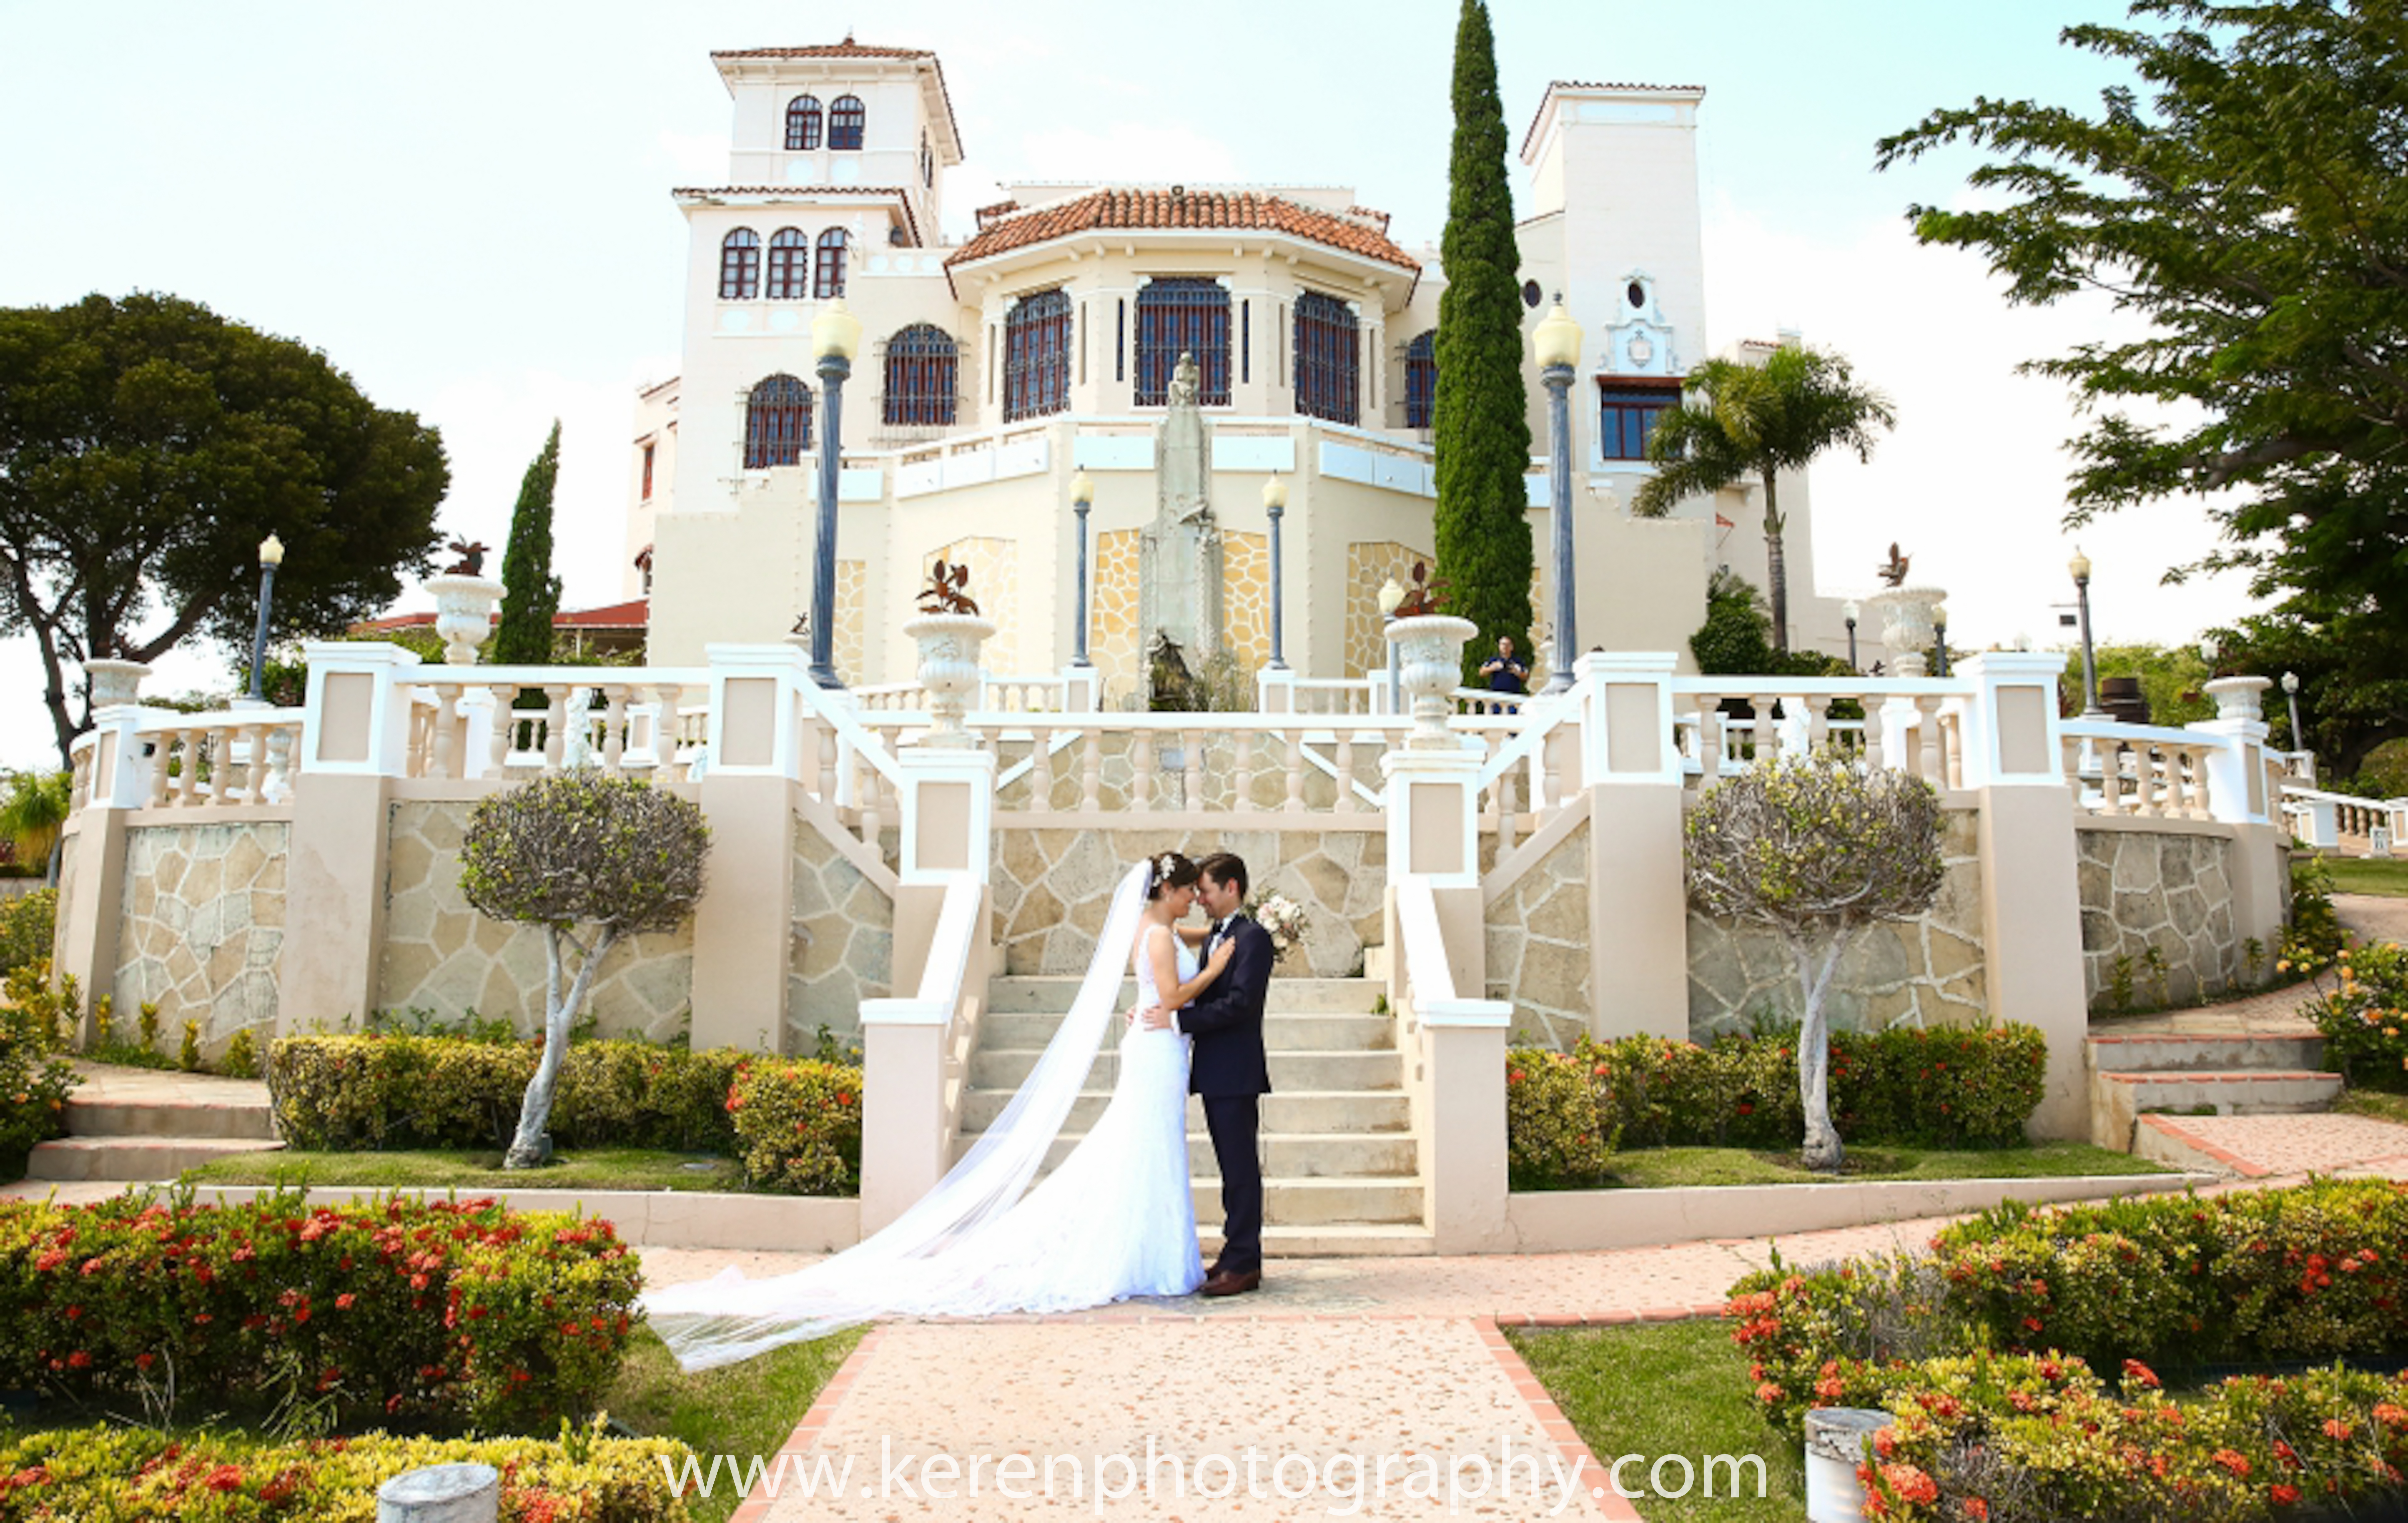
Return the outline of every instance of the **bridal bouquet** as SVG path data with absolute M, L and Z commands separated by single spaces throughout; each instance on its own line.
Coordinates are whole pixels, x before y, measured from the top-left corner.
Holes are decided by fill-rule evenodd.
M 1274 895 L 1261 900 L 1253 907 L 1252 916 L 1270 936 L 1276 958 L 1283 958 L 1291 948 L 1299 944 L 1308 923 L 1306 912 L 1300 905 L 1286 897 Z

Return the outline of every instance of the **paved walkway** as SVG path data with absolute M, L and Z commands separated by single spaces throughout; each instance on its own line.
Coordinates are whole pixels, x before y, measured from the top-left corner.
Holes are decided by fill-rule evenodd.
M 2335 894 L 2332 898 L 2337 915 L 2344 928 L 2356 934 L 2363 941 L 2408 942 L 2408 898 L 2364 895 Z

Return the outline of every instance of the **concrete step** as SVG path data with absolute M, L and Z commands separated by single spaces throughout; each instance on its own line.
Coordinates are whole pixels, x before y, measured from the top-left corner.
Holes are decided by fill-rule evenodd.
M 1267 1013 L 1264 1042 L 1269 1051 L 1369 1051 L 1395 1050 L 1396 1022 L 1392 1015 Z M 990 1012 L 981 1019 L 980 1046 L 997 1050 L 1041 1049 L 1051 1042 L 1064 1016 L 1057 1013 Z M 1099 1042 L 1099 1047 L 1117 1042 L 1120 1028 L 1110 1026 Z
M 64 1117 L 69 1135 L 78 1138 L 148 1137 L 275 1140 L 272 1107 L 266 1102 L 188 1100 L 183 1099 L 80 1099 L 70 1097 L 65 1102 Z
M 2311 1029 L 2295 1033 L 2243 1033 L 2199 1035 L 2162 1033 L 2092 1036 L 2089 1044 L 2094 1070 L 2100 1072 L 2171 1072 L 2312 1071 L 2320 1069 L 2324 1054 L 2324 1038 Z
M 1275 1094 L 1282 1089 L 1388 1091 L 1402 1085 L 1402 1055 L 1392 1050 L 1337 1052 L 1270 1051 L 1268 1055 L 1270 1081 Z M 1042 1054 L 1034 1049 L 996 1050 L 982 1045 L 969 1061 L 969 1083 L 977 1089 L 1013 1089 L 1025 1082 Z M 1118 1078 L 1118 1051 L 1114 1048 L 1099 1052 L 1089 1073 L 1088 1087 L 1109 1088 Z
M 1264 1212 L 1266 1226 L 1315 1227 L 1375 1225 L 1421 1227 L 1426 1196 L 1424 1182 L 1418 1178 L 1393 1180 L 1305 1179 L 1267 1177 L 1264 1182 Z M 1192 1182 L 1195 1208 L 1198 1223 L 1223 1220 L 1219 1179 L 1199 1176 Z
M 283 1142 L 251 1138 L 150 1136 L 67 1137 L 37 1143 L 29 1153 L 26 1171 L 27 1179 L 68 1181 L 170 1181 L 181 1172 L 218 1157 L 238 1154 L 282 1150 Z
M 1266 1134 L 1409 1133 L 1412 1123 L 1409 1099 L 1402 1091 L 1277 1091 L 1262 1098 L 1261 1128 Z M 965 1132 L 979 1133 L 994 1124 L 1012 1098 L 1011 1089 L 973 1088 L 964 1095 L 962 1128 Z M 1110 1099 L 1110 1091 L 1090 1087 L 1074 1101 L 1064 1125 L 1065 1133 L 1082 1133 L 1094 1128 Z M 1200 1100 L 1191 1095 L 1188 1100 L 1187 1129 L 1191 1137 L 1205 1131 Z
M 1288 1178 L 1395 1179 L 1413 1176 L 1419 1164 L 1416 1140 L 1407 1132 L 1266 1135 L 1260 1138 L 1263 1164 L 1268 1175 Z M 1191 1172 L 1199 1178 L 1215 1176 L 1218 1165 L 1208 1135 L 1198 1129 L 1187 1138 Z M 1040 1168 L 1040 1177 L 1059 1165 L 1084 1135 L 1068 1133 L 1056 1138 Z M 955 1160 L 968 1152 L 976 1137 L 965 1136 L 955 1140 Z
M 2340 1074 L 2305 1070 L 2173 1070 L 2146 1072 L 2100 1072 L 2093 1074 L 2091 1094 L 2092 1141 L 2100 1145 L 2128 1152 L 2135 1149 L 2140 1116 L 2146 1113 L 2238 1114 L 2309 1114 L 2328 1110 L 2344 1086 Z
M 1266 1279 L 1279 1275 L 1278 1259 L 1314 1257 L 1426 1257 L 1435 1255 L 1434 1236 L 1425 1226 L 1402 1224 L 1340 1224 L 1293 1226 L 1267 1222 L 1262 1235 L 1265 1258 L 1271 1263 Z M 1208 1266 L 1221 1247 L 1217 1204 L 1209 1218 L 1199 1218 L 1199 1243 Z
M 1275 978 L 1269 983 L 1266 1011 L 1300 1014 L 1369 1014 L 1385 991 L 1382 984 L 1370 979 Z M 990 979 L 987 1008 L 990 1013 L 1060 1013 L 1068 1010 L 1083 980 L 1074 975 L 1010 975 Z M 1135 980 L 1124 979 L 1117 998 L 1124 1010 L 1136 1001 Z

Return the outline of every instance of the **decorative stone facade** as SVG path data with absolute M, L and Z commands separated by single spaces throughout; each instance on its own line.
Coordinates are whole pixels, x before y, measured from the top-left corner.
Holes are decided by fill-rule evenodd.
M 523 1035 L 538 1031 L 544 1017 L 547 959 L 543 935 L 538 927 L 493 920 L 469 906 L 460 889 L 460 845 L 472 807 L 469 802 L 406 800 L 391 804 L 385 934 L 375 1002 L 384 1010 L 427 1009 L 449 1020 L 471 1009 L 482 1017 L 509 1019 Z M 691 918 L 676 929 L 632 938 L 612 949 L 586 1006 L 601 1035 L 665 1040 L 676 1033 L 692 997 L 693 930 Z
M 1017 548 L 1014 540 L 990 538 L 971 538 L 954 541 L 923 557 L 921 586 L 938 560 L 969 567 L 970 576 L 966 593 L 979 605 L 982 615 L 996 625 L 997 632 L 985 640 L 981 662 L 987 672 L 999 676 L 1026 675 L 1019 666 Z
M 1589 868 L 1591 827 L 1585 819 L 1489 907 L 1486 919 L 1486 997 L 1514 1004 L 1512 1040 L 1566 1048 L 1590 1026 L 1594 1005 L 1589 946 Z
M 1881 924 L 1863 932 L 1834 971 L 1827 1000 L 1834 1028 L 1876 1030 L 1898 1025 L 1932 1027 L 1977 1024 L 1986 1012 L 1983 908 L 1975 810 L 1950 810 L 1943 824 L 1942 848 L 1946 876 L 1932 910 L 1913 922 Z M 1796 962 L 1785 942 L 1772 933 L 1691 913 L 1688 924 L 1691 1038 L 1702 1042 L 1724 1030 L 1745 1030 L 1763 1013 L 1783 1020 L 1799 1020 L 1804 1007 Z
M 1268 536 L 1232 531 L 1224 535 L 1223 639 L 1242 670 L 1250 675 L 1268 661 L 1270 651 L 1268 618 L 1270 594 Z
M 2228 987 L 2243 975 L 2244 955 L 2233 912 L 2229 839 L 2215 835 L 2111 829 L 2076 830 L 2086 987 L 2092 1010 L 2111 1005 L 2118 958 L 2128 958 L 2134 1003 L 2186 1003 Z M 2162 970 L 2148 962 L 2152 948 L 2162 961 Z
M 835 614 L 836 624 L 832 640 L 832 657 L 840 673 L 862 673 L 867 655 L 863 612 L 867 600 L 867 561 L 838 559 L 836 564 Z
M 123 896 L 112 999 L 120 1030 L 131 1030 L 140 1003 L 156 1001 L 166 1045 L 179 1040 L 183 1022 L 199 1020 L 204 1051 L 213 1051 L 243 1027 L 273 1026 L 278 1013 L 277 963 L 284 934 L 289 825 L 278 820 L 241 823 L 146 826 L 127 831 Z
M 1233 851 L 1249 865 L 1254 898 L 1285 895 L 1306 909 L 1308 922 L 1301 959 L 1293 951 L 1277 970 L 1283 976 L 1344 977 L 1360 973 L 1365 943 L 1381 940 L 1385 882 L 1385 837 L 1379 831 L 1130 831 L 1006 828 L 996 831 L 994 887 L 996 940 L 1010 974 L 1077 974 L 1086 970 L 1116 886 L 1125 872 L 1151 854 L 1175 849 L 1196 858 L 1216 851 Z
M 1414 564 L 1435 565 L 1433 553 L 1394 541 L 1359 541 L 1347 546 L 1346 601 L 1344 611 L 1343 668 L 1348 674 L 1384 670 L 1387 663 L 1384 620 L 1377 597 L 1384 582 L 1392 577 L 1401 585 L 1410 587 Z
M 788 1054 L 813 1052 L 818 1026 L 825 1024 L 838 1038 L 850 1041 L 860 1033 L 860 1002 L 890 995 L 894 922 L 894 903 L 810 823 L 797 816 L 793 869 L 794 921 L 788 990 Z
M 1139 690 L 1139 619 L 1141 531 L 1129 529 L 1097 533 L 1091 571 L 1089 654 L 1105 684 L 1108 706 Z

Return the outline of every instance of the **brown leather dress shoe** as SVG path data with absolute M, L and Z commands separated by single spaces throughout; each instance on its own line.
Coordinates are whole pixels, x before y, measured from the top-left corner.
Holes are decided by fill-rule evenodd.
M 1210 1297 L 1222 1297 L 1255 1291 L 1262 1284 L 1262 1275 L 1259 1270 L 1235 1273 L 1225 1271 L 1207 1279 L 1198 1288 L 1198 1295 Z

